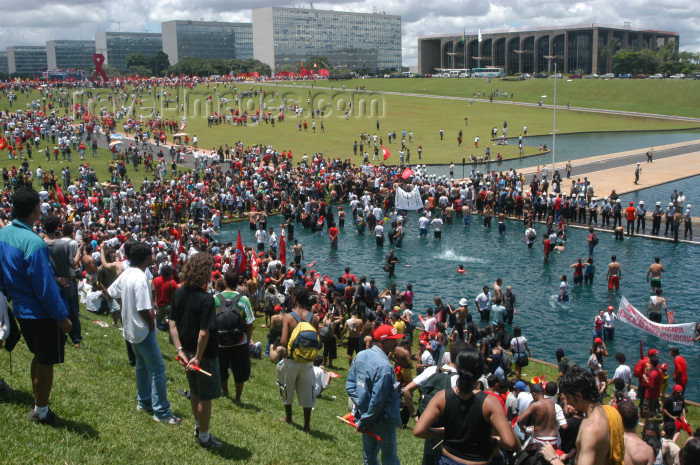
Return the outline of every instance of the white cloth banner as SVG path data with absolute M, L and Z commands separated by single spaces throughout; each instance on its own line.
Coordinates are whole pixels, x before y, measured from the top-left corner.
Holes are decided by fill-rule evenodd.
M 419 189 L 416 185 L 411 192 L 405 192 L 402 188 L 397 186 L 396 190 L 395 199 L 395 204 L 397 209 L 402 210 L 419 210 L 423 208 L 423 205 Z
M 621 299 L 618 310 L 618 319 L 640 330 L 665 340 L 675 343 L 693 345 L 694 343 L 694 335 L 695 323 L 675 324 L 663 324 L 652 322 L 627 301 L 624 295 Z

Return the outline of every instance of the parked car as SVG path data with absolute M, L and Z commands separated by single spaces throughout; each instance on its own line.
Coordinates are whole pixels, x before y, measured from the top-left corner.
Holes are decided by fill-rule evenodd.
M 627 73 L 623 73 L 618 76 L 618 78 L 623 79 L 629 79 L 631 78 L 631 74 Z
M 649 76 L 649 79 L 663 79 L 664 77 L 664 75 L 660 73 L 656 73 L 656 74 Z
M 677 73 L 679 74 L 675 74 L 669 77 L 672 79 L 685 79 L 686 77 L 686 75 L 682 73 Z
M 643 74 L 636 74 L 632 76 L 632 79 L 646 79 L 647 77 L 647 75 Z
M 600 76 L 594 73 L 593 73 L 585 76 L 585 79 L 598 79 L 599 77 Z
M 613 73 L 607 73 L 601 76 L 600 77 L 604 79 L 613 79 L 615 78 L 615 74 Z
M 547 78 L 550 76 L 546 73 L 535 73 L 533 77 L 538 79 Z
M 550 78 L 557 79 L 562 79 L 563 77 L 564 76 L 560 73 L 555 73 L 550 76 Z
M 519 75 L 520 79 L 523 80 L 531 79 L 532 77 L 532 75 L 528 73 L 523 73 Z
M 581 79 L 582 77 L 583 76 L 579 73 L 572 73 L 574 74 L 570 74 L 569 77 L 571 79 Z

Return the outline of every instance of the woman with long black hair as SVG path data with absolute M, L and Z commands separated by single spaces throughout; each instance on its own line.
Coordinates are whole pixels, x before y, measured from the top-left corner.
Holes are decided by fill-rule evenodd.
M 475 388 L 476 380 L 484 373 L 485 361 L 479 352 L 469 350 L 458 353 L 456 364 L 458 373 L 457 386 L 438 392 L 431 400 L 414 427 L 414 436 L 422 438 L 434 438 L 443 437 L 442 456 L 438 464 L 443 465 L 486 465 L 491 463 L 493 458 L 498 456 L 499 443 L 507 449 L 519 448 L 520 445 L 507 420 L 502 406 L 495 398 Z M 439 418 L 444 426 L 437 428 L 432 426 Z M 495 436 L 501 438 L 496 441 Z

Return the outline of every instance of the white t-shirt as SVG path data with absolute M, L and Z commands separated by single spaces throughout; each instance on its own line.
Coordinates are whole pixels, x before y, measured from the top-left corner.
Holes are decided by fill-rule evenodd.
M 430 333 L 434 332 L 437 322 L 438 321 L 434 318 L 436 317 L 430 317 L 424 321 L 424 328 L 426 332 Z
M 420 230 L 421 229 L 427 229 L 429 224 L 430 224 L 430 220 L 426 217 L 422 216 L 418 221 Z
M 267 238 L 267 234 L 264 230 L 260 229 L 255 232 L 255 236 L 258 244 L 265 244 Z
M 533 398 L 530 392 L 525 392 L 523 391 L 518 394 L 516 402 L 516 409 L 519 415 L 520 414 L 524 413 L 529 406 L 533 402 Z
M 152 311 L 151 292 L 146 274 L 139 268 L 133 267 L 129 267 L 121 273 L 108 290 L 111 297 L 121 299 L 122 307 L 121 313 L 123 324 L 123 334 L 125 339 L 131 343 L 140 343 L 147 337 L 149 330 L 147 324 L 138 312 L 140 310 L 147 310 Z
M 622 364 L 617 367 L 614 374 L 613 379 L 617 379 L 618 378 L 623 379 L 626 385 L 630 383 L 632 376 L 632 372 L 629 366 Z
M 322 368 L 314 366 L 313 368 L 314 372 L 314 386 L 313 384 L 315 398 L 318 397 L 328 385 L 326 373 Z
M 435 365 L 434 359 L 430 351 L 429 350 L 425 350 L 421 356 L 421 363 L 424 365 Z
M 431 376 L 437 372 L 438 368 L 437 366 L 431 366 L 424 369 L 424 371 L 413 379 L 413 382 L 419 387 L 423 386 Z M 445 364 L 440 368 L 445 371 L 457 372 L 456 368 L 453 367 L 448 364 Z M 457 382 L 458 376 L 451 376 L 451 386 L 455 387 Z M 428 353 L 427 349 L 424 353 Z
M 434 230 L 440 232 L 443 225 L 443 220 L 437 217 L 433 219 L 431 223 Z
M 614 323 L 617 316 L 614 312 L 605 312 L 603 316 L 604 323 L 604 327 L 613 328 L 614 328 Z

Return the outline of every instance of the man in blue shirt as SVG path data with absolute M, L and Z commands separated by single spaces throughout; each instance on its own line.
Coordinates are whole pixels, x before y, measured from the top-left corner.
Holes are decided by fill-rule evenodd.
M 19 188 L 13 196 L 13 220 L 12 224 L 0 230 L 0 254 L 3 258 L 0 262 L 0 286 L 12 300 L 14 316 L 18 318 L 22 334 L 30 351 L 34 354 L 31 366 L 31 374 L 34 390 L 35 406 L 30 412 L 28 420 L 49 424 L 54 426 L 60 423 L 55 414 L 48 408 L 48 404 L 53 380 L 53 364 L 63 363 L 64 357 L 65 334 L 71 330 L 72 325 L 68 317 L 68 309 L 64 303 L 50 263 L 50 257 L 46 242 L 31 229 L 41 215 L 39 194 L 31 188 Z
M 400 465 L 397 450 L 396 428 L 401 425 L 398 392 L 393 368 L 388 356 L 396 347 L 403 335 L 397 333 L 391 325 L 381 325 L 373 333 L 374 344 L 372 348 L 360 352 L 353 360 L 346 383 L 346 390 L 355 407 L 354 415 L 356 420 L 358 432 L 369 431 L 381 438 L 381 442 L 367 434 L 363 434 L 363 459 L 365 465 L 379 465 L 378 455 L 381 450 L 381 465 Z

